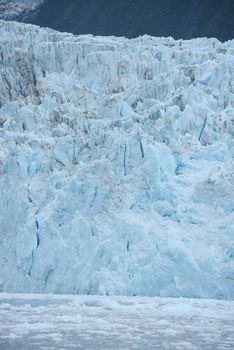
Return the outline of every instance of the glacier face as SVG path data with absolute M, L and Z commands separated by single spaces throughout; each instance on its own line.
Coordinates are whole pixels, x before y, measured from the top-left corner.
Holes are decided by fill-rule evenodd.
M 31 14 L 38 9 L 40 5 L 45 1 L 43 0 L 0 0 L 0 19 L 9 20 L 24 20 Z
M 210 298 L 234 298 L 234 278 L 233 151 L 234 40 L 222 44 L 216 39 L 199 39 L 187 41 L 175 41 L 171 38 L 157 38 L 145 36 L 130 40 L 112 37 L 75 36 L 29 25 L 0 21 L 0 238 L 0 290 L 15 292 L 53 292 L 64 293 L 180 296 Z

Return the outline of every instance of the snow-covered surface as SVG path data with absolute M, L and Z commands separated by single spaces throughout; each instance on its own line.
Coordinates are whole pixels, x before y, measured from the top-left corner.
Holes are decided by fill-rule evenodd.
M 32 14 L 45 0 L 0 0 L 0 19 L 9 20 L 15 20 L 19 19 L 22 20 L 26 19 L 28 15 Z
M 215 39 L 199 39 L 188 41 L 175 41 L 170 38 L 155 38 L 146 36 L 131 40 L 109 37 L 75 36 L 29 25 L 0 21 L 0 28 L 0 208 L 0 287 L 2 291 L 21 292 L 57 292 L 62 293 L 178 296 L 212 298 L 234 298 L 234 277 L 233 162 L 233 143 L 234 41 L 221 43 Z
M 140 350 L 172 349 L 185 350 L 217 350 L 234 349 L 234 302 L 184 299 L 117 297 L 84 296 L 24 295 L 16 295 L 0 294 L 0 349 L 9 350 L 14 349 L 33 350 L 44 349 L 48 350 L 87 349 L 112 350 L 116 349 L 127 350 L 131 349 Z

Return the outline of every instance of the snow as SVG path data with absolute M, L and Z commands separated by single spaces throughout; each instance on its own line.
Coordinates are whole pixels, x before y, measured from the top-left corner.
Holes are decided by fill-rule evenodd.
M 45 1 L 43 0 L 0 0 L 0 19 L 5 20 L 16 20 L 20 19 L 23 20 L 27 18 L 30 14 L 37 10 L 40 5 Z
M 5 350 L 12 349 L 67 349 L 148 349 L 177 349 L 184 350 L 207 349 L 218 350 L 233 349 L 234 343 L 234 301 L 225 301 L 186 299 L 127 297 L 118 297 L 51 295 L 22 295 L 0 294 L 0 348 Z
M 9 292 L 60 293 L 189 297 L 234 299 L 234 284 L 233 147 L 234 40 L 222 44 L 216 39 L 204 38 L 186 41 L 146 36 L 131 40 L 111 37 L 76 36 L 30 25 L 0 21 L 0 209 L 0 290 Z

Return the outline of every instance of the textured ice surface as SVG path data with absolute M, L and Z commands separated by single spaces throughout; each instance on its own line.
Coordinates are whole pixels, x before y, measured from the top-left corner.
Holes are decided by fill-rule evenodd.
M 234 41 L 221 43 L 215 39 L 199 39 L 188 41 L 175 41 L 170 38 L 157 38 L 145 36 L 132 40 L 110 37 L 75 36 L 29 25 L 0 21 L 0 267 L 0 290 L 15 292 L 55 292 L 64 293 L 178 296 L 212 298 L 234 298 L 234 260 L 233 183 L 233 143 Z
M 45 0 L 0 0 L 0 19 L 9 20 L 24 19 L 30 14 L 34 12 L 44 1 Z
M 187 299 L 145 298 L 122 297 L 74 296 L 12 295 L 2 294 L 0 298 L 0 350 L 55 350 L 73 349 L 128 350 L 132 349 L 139 350 L 169 350 L 173 349 L 184 350 L 219 350 L 234 349 L 234 301 L 215 301 Z

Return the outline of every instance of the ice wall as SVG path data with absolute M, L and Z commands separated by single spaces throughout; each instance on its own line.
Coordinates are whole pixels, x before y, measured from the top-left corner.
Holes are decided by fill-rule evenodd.
M 233 156 L 234 58 L 234 40 L 222 44 L 216 39 L 199 39 L 188 41 L 175 41 L 171 38 L 157 38 L 145 36 L 132 40 L 110 37 L 75 36 L 29 25 L 0 21 L 0 267 L 0 290 L 15 292 L 42 292 L 177 296 L 212 298 L 234 298 L 234 275 Z

